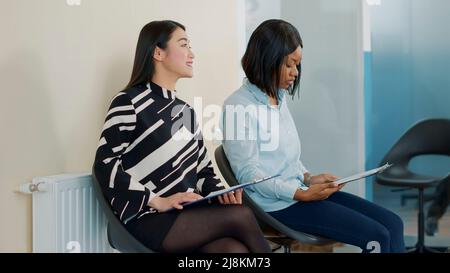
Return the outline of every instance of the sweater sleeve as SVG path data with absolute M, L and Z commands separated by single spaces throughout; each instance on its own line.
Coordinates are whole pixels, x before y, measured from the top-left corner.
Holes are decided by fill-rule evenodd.
M 122 159 L 128 148 L 134 139 L 134 131 L 136 127 L 136 113 L 133 105 L 127 94 L 122 92 L 113 98 L 108 112 L 105 121 L 96 153 L 93 170 L 96 177 L 101 186 L 103 193 L 111 205 L 114 211 L 121 221 L 126 221 L 137 215 L 155 195 L 155 194 L 138 181 L 134 180 L 132 176 L 125 171 L 122 165 Z
M 197 170 L 197 175 L 198 179 L 197 184 L 197 190 L 204 196 L 205 196 L 212 192 L 224 189 L 224 185 L 214 171 L 212 163 L 207 154 L 207 150 L 204 144 L 202 138 L 199 141 L 199 156 Z

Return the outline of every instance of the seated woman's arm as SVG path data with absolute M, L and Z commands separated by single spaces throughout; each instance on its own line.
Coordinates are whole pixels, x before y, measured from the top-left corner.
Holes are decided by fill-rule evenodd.
M 134 139 L 133 136 L 134 131 L 128 129 L 136 126 L 136 113 L 132 103 L 128 96 L 123 93 L 119 93 L 112 101 L 105 122 L 96 154 L 94 165 L 94 171 L 97 178 L 108 201 L 121 220 L 125 222 L 136 215 L 147 206 L 149 206 L 161 212 L 166 211 L 173 207 L 178 209 L 182 209 L 181 203 L 190 202 L 202 198 L 198 194 L 192 193 L 178 193 L 166 198 L 158 196 L 147 188 L 125 171 L 122 165 L 122 157 Z M 123 127 L 127 127 L 126 131 Z
M 275 174 L 269 173 L 266 170 L 259 162 L 259 145 L 257 141 L 246 137 L 242 139 L 227 139 L 226 125 L 221 123 L 222 131 L 224 134 L 223 147 L 228 160 L 237 180 L 241 183 L 249 182 L 254 180 L 263 178 Z M 283 199 L 287 201 L 293 201 L 295 193 L 299 186 L 298 184 L 298 180 L 292 179 L 275 178 L 253 186 L 252 189 L 267 198 L 278 199 Z M 242 130 L 241 132 L 245 132 L 245 136 L 256 135 L 256 118 L 249 116 L 247 116 L 249 122 L 245 124 L 237 122 L 234 127 L 235 132 Z M 222 116 L 225 117 L 226 113 Z
M 204 196 L 205 196 L 212 192 L 224 189 L 224 185 L 219 178 L 215 173 L 213 168 L 212 163 L 208 156 L 206 146 L 204 146 L 204 142 L 202 136 L 199 140 L 199 154 L 197 170 L 197 179 L 198 177 L 197 186 L 197 190 Z
M 224 119 L 222 125 L 222 132 L 224 133 L 223 146 L 226 155 L 232 169 L 237 179 L 241 183 L 249 182 L 256 179 L 260 179 L 275 174 L 267 173 L 266 168 L 262 166 L 259 160 L 259 143 L 247 136 L 256 135 L 256 119 L 247 113 L 246 122 L 233 124 L 235 132 L 242 130 L 241 132 L 245 132 L 244 138 L 240 139 L 229 139 L 226 130 L 227 127 Z M 311 183 L 310 187 L 306 190 L 300 189 L 298 179 L 287 179 L 280 177 L 252 186 L 252 189 L 257 192 L 263 197 L 275 199 L 282 199 L 288 201 L 296 200 L 299 201 L 306 201 L 323 200 L 341 188 L 332 183 Z M 300 170 L 308 175 L 310 175 L 301 162 L 298 162 Z M 320 180 L 322 176 L 320 176 L 315 179 Z M 226 116 L 225 112 L 222 118 Z M 272 163 L 277 165 L 277 162 Z
M 94 173 L 101 186 L 103 192 L 110 204 L 121 220 L 125 221 L 130 218 L 139 213 L 156 195 L 137 181 L 136 181 L 122 168 L 122 156 L 131 143 L 133 134 L 133 130 L 123 130 L 124 126 L 130 128 L 136 125 L 136 114 L 133 106 L 128 96 L 124 93 L 120 93 L 112 100 L 111 105 L 104 124 L 96 154 L 94 165 Z

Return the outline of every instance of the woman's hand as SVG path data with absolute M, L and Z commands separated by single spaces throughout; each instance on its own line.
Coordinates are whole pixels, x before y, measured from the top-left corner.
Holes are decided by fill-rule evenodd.
M 298 189 L 295 193 L 294 199 L 300 201 L 318 201 L 327 199 L 330 195 L 338 191 L 341 187 L 337 185 L 334 183 L 320 183 L 318 184 L 314 184 L 309 187 L 308 190 L 304 190 Z
M 311 176 L 310 183 L 310 185 L 318 184 L 329 183 L 333 182 L 339 179 L 339 177 L 333 175 L 328 173 L 324 173 L 326 174 L 320 174 L 315 176 Z M 343 184 L 338 185 L 338 191 L 342 189 L 345 185 L 345 183 Z
M 311 176 L 310 181 L 310 185 L 326 183 L 329 183 L 337 180 L 339 178 L 331 174 L 325 173 L 326 174 L 321 174 L 313 176 Z
M 218 196 L 218 199 L 221 204 L 242 204 L 242 197 L 243 189 L 237 189 L 237 190 L 233 192 L 229 192 L 224 194 L 220 196 Z
M 150 201 L 148 205 L 153 208 L 159 211 L 159 212 L 163 212 L 167 211 L 172 208 L 179 209 L 179 210 L 183 209 L 182 203 L 183 205 L 183 203 L 195 201 L 202 198 L 202 196 L 198 194 L 191 192 L 185 192 L 181 193 L 181 192 L 172 195 L 168 197 L 158 197 L 160 196 L 155 197 Z

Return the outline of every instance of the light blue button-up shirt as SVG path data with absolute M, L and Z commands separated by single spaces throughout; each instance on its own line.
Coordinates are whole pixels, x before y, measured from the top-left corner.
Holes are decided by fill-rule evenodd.
M 285 90 L 279 90 L 278 106 L 270 105 L 268 96 L 245 78 L 243 85 L 225 101 L 220 125 L 223 135 L 223 147 L 232 169 L 238 181 L 244 183 L 272 175 L 280 174 L 282 176 L 246 188 L 246 193 L 265 211 L 275 211 L 283 209 L 297 202 L 293 199 L 296 190 L 300 188 L 304 190 L 308 188 L 302 182 L 304 173 L 308 172 L 300 160 L 301 150 L 301 145 L 295 124 L 287 106 L 285 98 Z

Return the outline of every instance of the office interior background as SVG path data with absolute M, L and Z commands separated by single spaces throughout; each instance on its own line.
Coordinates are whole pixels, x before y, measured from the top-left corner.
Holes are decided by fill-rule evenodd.
M 2 151 L 0 155 L 0 210 L 3 218 L 0 235 L 0 252 L 31 252 L 33 239 L 32 196 L 19 192 L 20 186 L 36 177 L 67 173 L 81 173 L 90 171 L 106 111 L 111 98 L 126 85 L 130 75 L 138 33 L 143 25 L 153 20 L 172 19 L 185 24 L 195 55 L 195 78 L 180 81 L 177 88 L 181 97 L 191 104 L 195 96 L 202 96 L 204 104 L 222 105 L 223 100 L 240 86 L 244 75 L 240 66 L 240 61 L 250 34 L 264 20 L 274 18 L 286 19 L 297 27 L 304 41 L 300 95 L 294 100 L 289 100 L 289 108 L 295 120 L 302 142 L 302 160 L 312 173 L 330 172 L 342 177 L 378 166 L 382 158 L 407 129 L 420 120 L 428 118 L 450 118 L 450 32 L 449 25 L 450 2 L 446 0 L 200 0 L 189 1 L 169 0 L 0 0 L 0 31 L 2 38 L 0 57 L 1 100 L 0 107 Z M 392 209 L 404 216 L 406 236 L 414 243 L 416 231 L 416 199 L 400 205 L 400 194 L 369 180 L 349 184 L 345 190 Z M 449 173 L 450 159 L 444 156 L 421 156 L 412 161 L 410 168 L 416 171 L 439 176 Z M 426 240 L 450 245 L 450 213 L 441 220 L 439 232 Z M 210 140 L 207 145 L 211 159 L 217 143 Z

